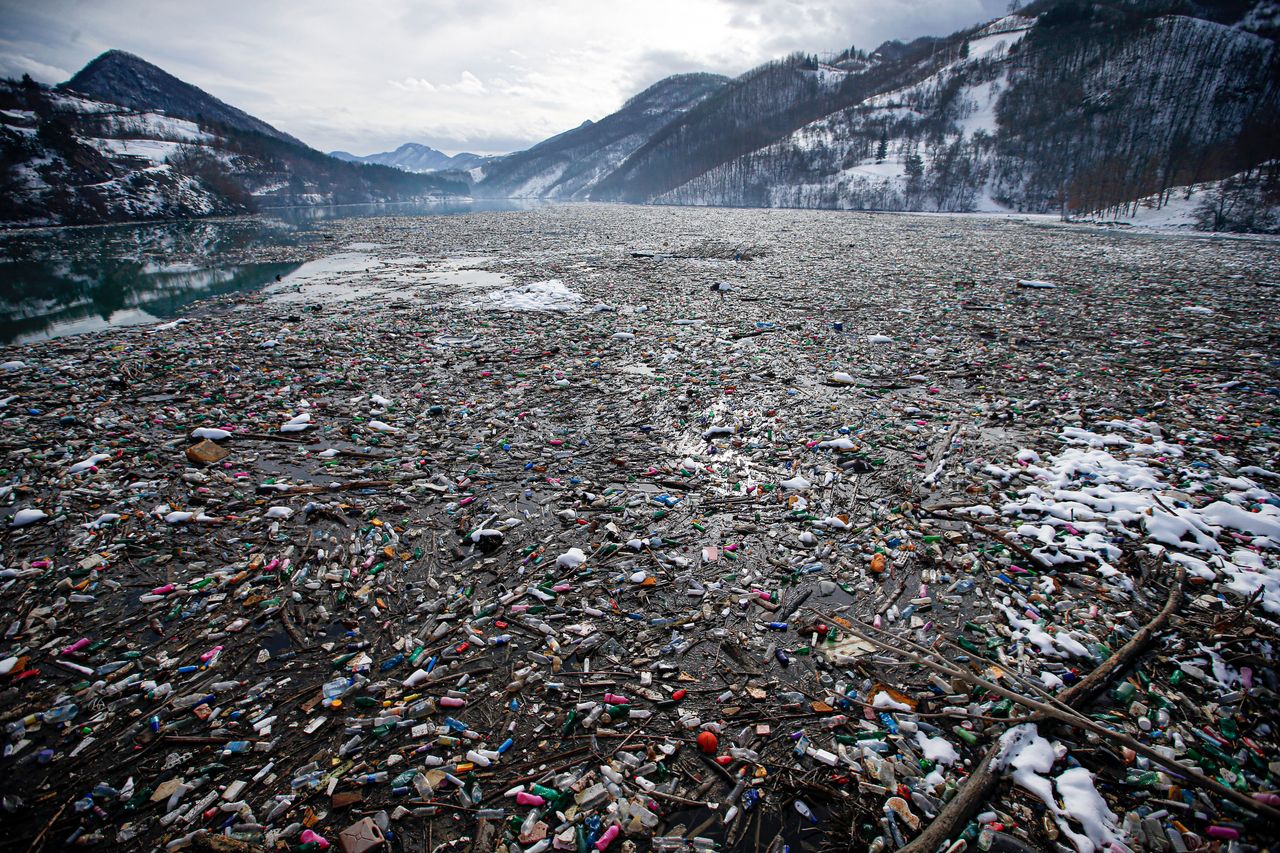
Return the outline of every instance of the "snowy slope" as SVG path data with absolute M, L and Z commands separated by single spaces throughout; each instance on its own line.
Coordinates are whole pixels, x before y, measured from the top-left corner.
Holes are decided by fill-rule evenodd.
M 401 200 L 441 194 L 466 194 L 466 178 L 412 174 L 381 166 L 358 166 L 338 161 L 295 143 L 287 135 L 260 133 L 251 116 L 235 113 L 246 130 L 221 122 L 209 125 L 132 104 L 173 99 L 170 91 L 153 92 L 155 80 L 182 93 L 165 73 L 131 57 L 127 66 L 142 75 L 150 89 L 116 95 L 127 104 L 96 99 L 85 94 L 12 81 L 0 81 L 0 184 L 0 223 L 12 225 L 80 224 L 143 219 L 181 218 L 242 213 L 252 209 L 258 200 L 296 204 Z M 189 107 L 203 102 L 178 99 Z M 216 115 L 227 116 L 225 103 Z
M 803 126 L 778 143 L 725 164 L 655 199 L 660 202 L 682 204 L 753 204 L 772 206 L 894 210 L 1002 211 L 1009 208 L 991 199 L 986 158 L 997 130 L 996 108 L 1008 74 L 1005 62 L 1009 49 L 1022 39 L 1035 20 L 1012 14 L 978 31 L 955 51 L 953 59 L 913 83 L 874 95 L 853 106 Z M 934 129 L 934 139 L 921 141 L 925 125 Z M 909 164 L 914 160 L 920 169 L 913 179 Z M 792 164 L 790 171 L 778 168 L 780 163 Z
M 36 108 L 0 110 L 0 149 L 9 163 L 6 192 L 0 198 L 0 224 L 35 225 L 206 216 L 242 212 L 245 208 L 190 174 L 181 173 L 168 161 L 186 149 L 207 150 L 219 141 L 194 123 L 153 112 L 142 112 L 82 97 L 43 90 L 21 90 L 8 84 L 0 85 L 0 95 L 7 103 L 20 102 Z
M 781 139 L 724 161 L 647 200 L 659 203 L 942 211 L 1048 211 L 1095 209 L 1145 196 L 1165 185 L 1199 183 L 1279 154 L 1275 140 L 1280 137 L 1280 61 L 1275 41 L 1240 26 L 1182 15 L 1118 18 L 1099 12 L 1082 22 L 1059 14 L 1051 2 L 1042 18 L 1012 15 L 938 43 L 929 57 L 904 70 L 877 91 L 802 126 Z
M 1174 231 L 1247 231 L 1261 233 L 1280 233 L 1280 162 L 1272 161 L 1255 171 L 1234 175 L 1226 179 L 1172 188 L 1164 193 L 1150 195 L 1129 203 L 1075 217 L 1073 221 Z
M 159 110 L 170 116 L 206 122 L 271 137 L 293 144 L 302 145 L 299 140 L 254 117 L 179 79 L 135 55 L 119 50 L 109 50 L 95 58 L 60 88 L 69 93 L 78 93 L 91 100 L 124 106 L 138 110 Z
M 687 112 L 726 84 L 727 78 L 709 74 L 685 74 L 665 78 L 632 98 L 618 111 L 594 123 L 588 122 L 526 150 L 487 162 L 483 167 L 483 178 L 475 187 L 475 194 L 492 197 L 585 198 L 598 182 L 618 168 L 630 155 L 675 118 Z

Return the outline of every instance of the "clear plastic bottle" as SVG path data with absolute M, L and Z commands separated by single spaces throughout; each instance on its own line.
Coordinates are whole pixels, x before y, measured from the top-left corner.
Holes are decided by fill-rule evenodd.
M 330 701 L 339 698 L 349 692 L 354 685 L 354 679 L 340 677 L 325 683 L 322 688 L 322 692 L 325 699 Z
M 73 702 L 50 709 L 41 714 L 41 720 L 45 723 L 55 724 L 70 721 L 76 717 L 79 709 Z

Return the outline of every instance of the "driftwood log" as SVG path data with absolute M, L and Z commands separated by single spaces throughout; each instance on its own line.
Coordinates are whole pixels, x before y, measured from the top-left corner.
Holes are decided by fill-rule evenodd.
M 1186 570 L 1179 566 L 1164 605 L 1159 612 L 1122 647 L 1082 680 L 1056 697 L 1054 704 L 1047 704 L 1021 695 L 974 675 L 966 670 L 933 661 L 854 629 L 850 632 L 873 644 L 901 655 L 942 674 L 954 676 L 1022 705 L 1052 721 L 1088 731 L 1121 744 L 1179 774 L 1188 784 L 1206 789 L 1251 811 L 1274 820 L 1280 819 L 1280 811 L 1220 784 L 1215 780 L 1192 773 L 1127 735 L 1112 731 L 1074 711 L 1102 691 L 1114 675 L 1132 663 L 1167 624 L 1181 599 Z M 949 802 L 920 835 L 900 849 L 898 853 L 933 853 L 956 834 L 993 796 L 1000 782 L 1001 773 L 992 766 L 1001 749 L 998 743 L 991 746 L 954 799 Z M 916 645 L 907 640 L 905 646 Z
M 901 849 L 899 853 L 932 853 L 961 829 L 994 796 L 1002 775 L 991 767 L 1000 750 L 1000 744 L 992 745 L 967 780 L 957 796 L 952 799 L 922 833 Z M 1114 674 L 1131 663 L 1146 647 L 1154 636 L 1163 629 L 1180 601 L 1185 572 L 1180 566 L 1165 603 L 1161 610 L 1120 649 L 1084 678 L 1058 696 L 1058 701 L 1073 708 L 1082 706 L 1102 691 Z

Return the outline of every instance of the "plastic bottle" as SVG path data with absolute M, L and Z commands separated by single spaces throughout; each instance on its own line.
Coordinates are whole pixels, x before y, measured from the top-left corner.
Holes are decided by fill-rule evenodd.
M 340 677 L 325 683 L 322 688 L 322 693 L 325 699 L 331 701 L 341 697 L 351 690 L 354 685 L 354 679 Z
M 79 709 L 74 703 L 58 706 L 42 713 L 41 718 L 42 722 L 51 724 L 55 724 L 70 721 L 76 717 Z

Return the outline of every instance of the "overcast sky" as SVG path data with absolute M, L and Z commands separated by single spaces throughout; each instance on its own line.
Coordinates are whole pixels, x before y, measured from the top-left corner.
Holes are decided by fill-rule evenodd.
M 1009 0 L 545 0 L 168 0 L 0 0 L 0 75 L 17 76 L 24 72 L 43 82 L 62 82 L 104 49 L 125 49 L 320 149 L 367 154 L 415 141 L 452 152 L 501 153 L 521 148 L 617 109 L 626 99 L 667 74 L 707 70 L 732 76 L 795 50 L 820 53 L 855 46 L 871 49 L 887 39 L 944 34 L 1004 14 Z

